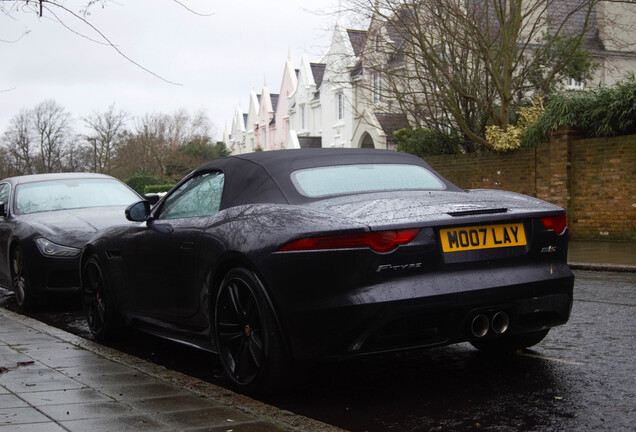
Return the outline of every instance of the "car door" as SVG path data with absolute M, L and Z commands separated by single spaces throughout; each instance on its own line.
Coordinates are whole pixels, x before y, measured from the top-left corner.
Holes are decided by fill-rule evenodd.
M 142 224 L 126 232 L 124 244 L 128 245 L 122 251 L 127 287 L 134 310 L 138 313 L 159 318 L 166 321 L 177 321 L 186 319 L 196 314 L 200 303 L 199 259 L 200 239 L 210 217 L 219 211 L 224 180 L 222 172 L 206 172 L 191 178 L 168 196 L 146 224 Z
M 8 243 L 12 233 L 12 227 L 14 224 L 7 218 L 9 207 L 9 201 L 10 185 L 7 183 L 0 183 L 0 201 L 4 206 L 4 213 L 0 215 L 0 284 L 7 286 L 10 280 L 10 274 L 8 250 Z

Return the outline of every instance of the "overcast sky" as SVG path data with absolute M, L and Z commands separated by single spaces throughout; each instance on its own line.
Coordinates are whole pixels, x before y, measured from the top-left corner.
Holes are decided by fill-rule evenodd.
M 191 112 L 204 108 L 216 128 L 215 138 L 221 139 L 224 126 L 230 128 L 233 113 L 238 103 L 246 111 L 250 89 L 259 92 L 265 79 L 272 94 L 280 89 L 284 64 L 289 52 L 296 68 L 304 51 L 312 61 L 318 61 L 329 45 L 335 16 L 324 12 L 334 11 L 338 5 L 338 0 L 206 0 L 179 0 L 197 12 L 213 14 L 209 16 L 199 16 L 188 11 L 173 0 L 107 1 L 106 8 L 92 7 L 88 20 L 114 43 L 125 54 L 139 64 L 166 79 L 182 85 L 169 84 L 144 71 L 121 56 L 111 47 L 89 41 L 52 20 L 45 10 L 43 19 L 17 10 L 9 17 L 0 14 L 0 135 L 4 133 L 11 118 L 23 108 L 30 108 L 47 99 L 53 99 L 73 115 L 77 132 L 82 130 L 80 118 L 96 111 L 104 111 L 112 104 L 135 115 L 156 112 L 172 113 L 182 107 Z M 63 22 L 77 32 L 97 38 L 96 34 L 76 20 L 57 11 Z M 64 2 L 69 9 L 76 11 L 88 0 Z

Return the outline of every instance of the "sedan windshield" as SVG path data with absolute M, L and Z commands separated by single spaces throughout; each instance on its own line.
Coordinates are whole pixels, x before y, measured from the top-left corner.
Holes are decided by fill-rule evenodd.
M 430 171 L 423 167 L 415 165 L 397 164 L 359 164 L 355 165 L 329 166 L 299 170 L 292 173 L 291 178 L 294 185 L 302 195 L 313 198 L 344 194 L 382 191 L 403 190 L 442 190 L 446 188 L 445 184 Z
M 140 198 L 126 186 L 117 180 L 105 178 L 107 179 L 74 179 L 45 181 L 18 185 L 16 189 L 15 204 L 15 213 L 20 214 L 25 214 L 50 211 L 91 207 L 129 205 Z

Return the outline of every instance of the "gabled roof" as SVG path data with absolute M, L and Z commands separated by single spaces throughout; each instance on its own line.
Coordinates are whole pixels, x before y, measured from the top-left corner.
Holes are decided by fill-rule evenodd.
M 232 124 L 230 134 L 233 139 L 237 138 L 235 135 L 240 132 L 245 132 L 246 128 L 246 118 L 247 114 L 243 113 L 241 109 L 237 105 L 234 116 L 232 120 Z
M 585 27 L 586 20 L 588 20 L 588 26 L 584 34 L 583 41 L 583 47 L 586 49 L 603 49 L 602 42 L 599 36 L 597 17 L 597 5 L 594 6 L 588 18 L 587 14 L 588 10 L 587 7 L 582 7 L 572 12 L 572 8 L 576 5 L 569 4 L 572 2 L 559 1 L 557 2 L 553 1 L 548 3 L 547 13 L 549 22 L 555 27 L 561 24 L 567 19 L 565 26 L 566 32 L 577 34 Z
M 273 111 L 275 112 L 276 111 L 277 103 L 278 105 L 279 94 L 270 94 L 270 97 Z
M 346 29 L 352 47 L 356 56 L 359 56 L 364 46 L 367 35 L 367 30 L 360 30 Z
M 400 17 L 396 22 L 389 22 L 385 23 L 384 27 L 391 44 L 391 54 L 388 60 L 389 64 L 393 66 L 402 63 L 404 60 L 403 48 L 405 44 L 405 39 L 402 33 L 403 31 L 398 28 L 399 25 L 405 22 L 413 22 L 414 20 L 405 16 L 412 15 L 412 12 L 408 10 L 399 11 Z
M 322 82 L 326 66 L 326 64 L 322 63 L 310 63 L 311 71 L 314 78 L 314 81 L 316 85 L 316 89 L 319 89 Z
M 273 111 L 276 112 L 276 110 L 278 103 L 279 98 L 279 94 L 270 94 L 271 103 Z M 270 122 L 270 126 L 275 124 L 275 121 L 276 117 L 274 116 Z

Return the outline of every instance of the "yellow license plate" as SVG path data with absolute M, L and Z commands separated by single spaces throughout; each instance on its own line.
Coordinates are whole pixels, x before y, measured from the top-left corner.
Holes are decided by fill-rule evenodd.
M 458 227 L 443 229 L 440 230 L 440 235 L 443 252 L 451 252 L 519 246 L 527 245 L 524 228 L 522 223 L 513 223 L 511 224 L 503 224 L 483 226 Z

